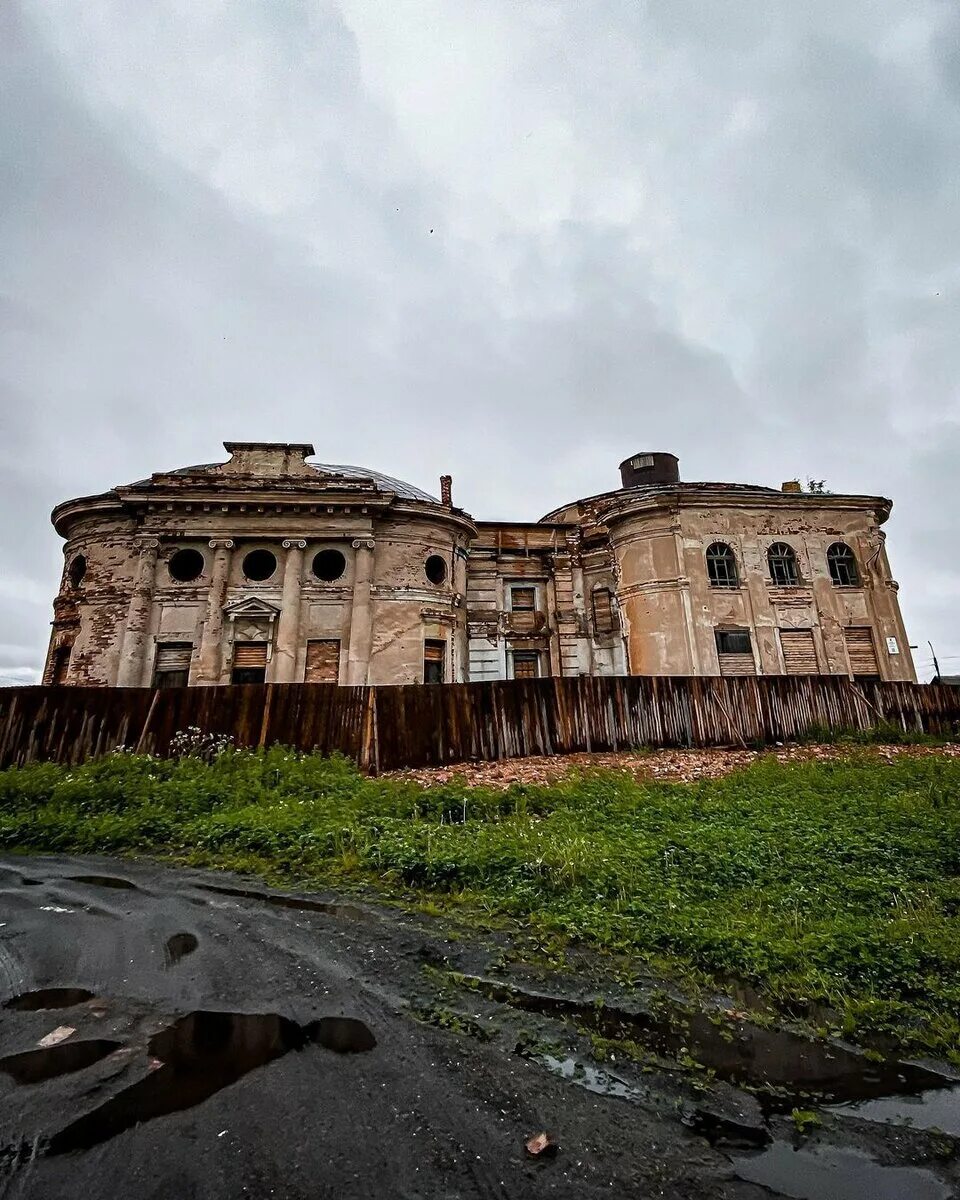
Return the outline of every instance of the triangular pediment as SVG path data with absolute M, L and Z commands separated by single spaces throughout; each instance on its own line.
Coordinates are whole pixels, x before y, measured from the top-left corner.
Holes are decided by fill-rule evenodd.
M 223 611 L 226 616 L 231 618 L 260 619 L 275 620 L 279 615 L 280 607 L 259 597 L 247 597 L 227 604 Z

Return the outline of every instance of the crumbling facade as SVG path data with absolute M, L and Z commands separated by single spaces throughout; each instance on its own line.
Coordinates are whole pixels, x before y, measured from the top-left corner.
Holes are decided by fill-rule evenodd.
M 914 680 L 915 675 L 881 531 L 892 505 L 884 498 L 803 493 L 795 483 L 776 489 L 743 485 L 681 482 L 673 455 L 643 453 L 621 463 L 621 488 L 565 506 L 535 523 L 478 522 L 452 504 L 450 477 L 441 478 L 441 499 L 372 470 L 307 462 L 314 450 L 307 444 L 225 443 L 229 461 L 156 474 L 147 480 L 57 506 L 52 521 L 66 543 L 63 581 L 57 598 L 44 682 L 112 686 L 173 686 L 255 682 L 420 683 L 563 675 L 835 674 L 860 678 Z

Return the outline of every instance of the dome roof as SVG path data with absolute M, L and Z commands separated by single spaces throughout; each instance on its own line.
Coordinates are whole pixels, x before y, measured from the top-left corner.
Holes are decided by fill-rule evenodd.
M 381 490 L 396 493 L 400 498 L 436 503 L 440 503 L 436 497 L 409 483 L 368 468 L 341 464 L 325 464 L 310 462 L 307 465 L 322 473 L 327 473 L 357 480 L 371 480 Z
M 402 499 L 439 504 L 437 497 L 411 484 L 373 469 L 354 465 L 319 463 L 307 460 L 314 452 L 312 444 L 224 442 L 224 447 L 232 454 L 229 462 L 191 465 L 160 473 L 159 477 L 211 475 L 219 476 L 244 475 L 265 478 L 282 478 L 288 483 L 318 475 L 371 486 L 378 491 L 394 494 Z M 150 480 L 139 481 L 130 487 L 148 486 L 159 478 L 155 476 Z

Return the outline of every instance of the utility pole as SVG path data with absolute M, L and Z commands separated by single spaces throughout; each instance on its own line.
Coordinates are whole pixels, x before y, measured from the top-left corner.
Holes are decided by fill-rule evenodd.
M 940 679 L 940 670 L 939 665 L 932 641 L 928 640 L 928 645 L 930 648 L 935 670 L 935 676 L 934 681 L 939 683 Z

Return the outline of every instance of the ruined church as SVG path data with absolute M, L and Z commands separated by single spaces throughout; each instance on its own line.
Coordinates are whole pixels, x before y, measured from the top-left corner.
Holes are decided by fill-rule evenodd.
M 536 522 L 482 522 L 454 505 L 450 477 L 441 477 L 439 497 L 372 469 L 313 462 L 311 445 L 230 441 L 226 462 L 182 468 L 59 505 L 51 517 L 66 546 L 44 678 L 53 684 L 146 687 L 286 682 L 343 684 L 425 684 L 569 675 L 745 675 L 828 674 L 871 680 L 916 679 L 881 529 L 893 506 L 886 498 L 858 495 L 810 494 L 794 482 L 775 487 L 682 481 L 673 454 L 639 453 L 621 463 L 619 487 L 557 508 Z

